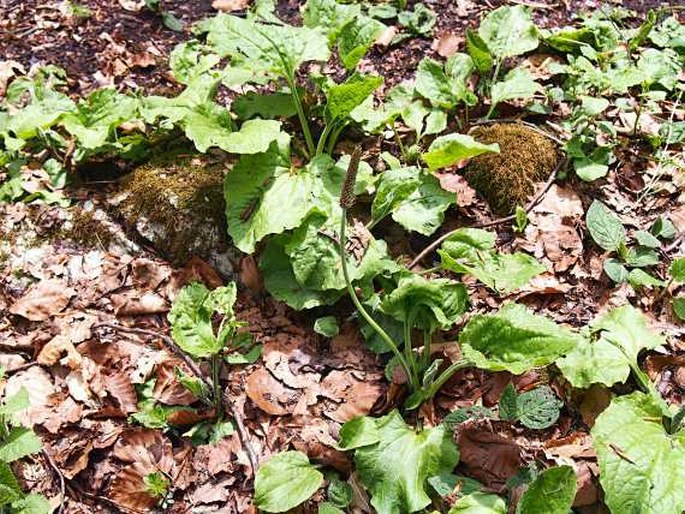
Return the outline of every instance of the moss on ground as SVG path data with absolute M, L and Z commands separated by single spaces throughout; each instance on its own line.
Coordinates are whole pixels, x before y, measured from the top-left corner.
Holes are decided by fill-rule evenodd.
M 472 159 L 465 170 L 464 175 L 469 184 L 485 198 L 493 212 L 499 215 L 511 214 L 519 204 L 524 206 L 535 190 L 535 183 L 546 180 L 557 165 L 561 156 L 555 144 L 549 139 L 535 130 L 523 125 L 510 123 L 479 126 L 472 130 L 471 135 L 480 142 L 489 144 L 496 143 L 500 146 L 500 154 L 483 154 Z
M 223 191 L 224 165 L 208 163 L 197 157 L 177 156 L 173 158 L 161 158 L 139 167 L 122 180 L 121 189 L 125 196 L 118 209 L 129 225 L 140 228 L 139 219 L 144 219 L 153 236 L 143 235 L 152 241 L 155 247 L 171 260 L 178 263 L 183 262 L 193 255 L 205 256 L 222 248 L 216 248 L 217 238 L 225 248 L 227 241 Z

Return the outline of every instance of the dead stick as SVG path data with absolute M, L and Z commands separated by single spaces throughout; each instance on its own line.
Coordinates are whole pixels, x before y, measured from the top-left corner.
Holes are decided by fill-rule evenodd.
M 52 456 L 49 451 L 44 448 L 42 452 L 45 458 L 50 466 L 57 475 L 59 479 L 60 489 L 60 503 L 56 510 L 55 509 L 55 514 L 60 514 L 63 506 L 66 499 L 66 485 L 65 478 L 63 474 L 55 462 Z
M 226 408 L 232 413 L 235 421 L 237 430 L 243 446 L 248 456 L 253 473 L 255 476 L 259 465 L 259 463 L 257 456 L 251 444 L 243 419 L 242 414 L 239 409 L 234 406 L 233 402 L 226 391 L 224 394 L 224 400 Z
M 541 200 L 556 179 L 559 171 L 566 160 L 562 159 L 549 176 L 546 182 L 533 199 L 527 205 L 525 209 L 526 214 L 530 212 Z M 464 227 L 460 227 L 441 236 L 421 251 L 412 261 L 408 266 L 408 269 L 412 269 L 416 265 L 431 252 L 437 248 L 443 242 Z M 516 214 L 508 216 L 470 226 L 470 228 L 485 228 L 494 226 L 515 220 Z

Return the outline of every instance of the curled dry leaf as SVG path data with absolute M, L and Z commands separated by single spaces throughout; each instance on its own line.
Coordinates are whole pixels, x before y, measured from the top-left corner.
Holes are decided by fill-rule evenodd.
M 432 49 L 434 50 L 442 57 L 448 58 L 458 52 L 459 48 L 464 42 L 464 37 L 459 36 L 452 32 L 445 32 L 433 41 Z
M 236 11 L 240 11 L 244 10 L 248 8 L 250 4 L 250 0 L 214 0 L 212 3 L 212 7 L 217 10 L 223 12 L 228 13 Z
M 153 392 L 153 397 L 161 403 L 168 405 L 185 406 L 193 404 L 198 399 L 180 383 L 176 376 L 176 368 L 184 369 L 181 361 L 175 358 L 171 358 L 163 361 L 157 365 L 156 370 L 157 378 Z
M 264 368 L 259 368 L 250 375 L 247 379 L 245 389 L 248 396 L 260 409 L 269 414 L 280 416 L 290 414 L 298 402 L 300 395 L 294 390 L 286 387 L 277 380 Z
M 118 0 L 120 6 L 126 10 L 132 12 L 137 12 L 141 10 L 145 5 L 145 0 Z
M 18 300 L 9 309 L 12 314 L 19 315 L 32 321 L 44 321 L 64 310 L 69 303 L 72 297 L 76 295 L 76 291 L 68 286 L 67 281 L 56 279 L 44 279 L 34 285 Z
M 39 353 L 36 360 L 39 364 L 47 366 L 52 366 L 60 362 L 73 370 L 79 369 L 83 359 L 81 355 L 76 349 L 70 339 L 62 335 L 57 335 L 44 346 Z
M 168 312 L 169 306 L 166 300 L 158 294 L 152 291 L 146 291 L 141 295 L 138 290 L 112 296 L 112 301 L 115 307 L 115 313 L 117 317 L 130 316 L 138 316 L 152 314 L 160 314 Z
M 338 402 L 340 406 L 325 411 L 326 416 L 338 422 L 343 423 L 355 417 L 369 414 L 372 408 L 384 391 L 380 383 L 381 376 L 367 376 L 365 381 L 359 380 L 348 371 L 333 370 L 321 383 L 321 393 Z

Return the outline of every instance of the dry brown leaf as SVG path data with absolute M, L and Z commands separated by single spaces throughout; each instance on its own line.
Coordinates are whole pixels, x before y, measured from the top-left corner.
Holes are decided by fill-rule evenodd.
M 138 401 L 135 389 L 129 377 L 121 371 L 114 371 L 112 374 L 103 376 L 104 382 L 104 386 L 108 394 L 116 400 L 123 413 L 128 414 L 137 411 L 137 405 Z
M 138 258 L 131 262 L 131 278 L 135 286 L 145 289 L 154 290 L 164 281 L 170 276 L 170 270 L 165 266 L 161 266 L 158 262 L 148 259 L 142 258 Z
M 128 316 L 138 316 L 152 314 L 160 314 L 168 312 L 169 306 L 166 300 L 158 294 L 152 291 L 146 291 L 141 295 L 139 291 L 129 291 L 129 292 L 112 296 L 112 302 L 115 307 L 115 315 L 119 317 Z
M 213 8 L 222 12 L 228 13 L 236 11 L 240 11 L 244 10 L 248 8 L 250 4 L 250 0 L 215 0 L 211 3 Z
M 36 359 L 41 365 L 52 366 L 60 362 L 73 370 L 78 369 L 81 365 L 83 359 L 81 355 L 76 349 L 70 339 L 62 335 L 57 335 L 42 348 Z M 64 358 L 62 359 L 63 354 Z
M 514 441 L 492 432 L 487 423 L 470 423 L 459 430 L 458 437 L 458 443 L 461 463 L 468 469 L 469 474 L 489 487 L 498 490 L 503 490 L 506 481 L 517 473 L 520 465 L 520 458 L 519 447 Z
M 477 193 L 467 182 L 463 176 L 456 173 L 435 173 L 440 182 L 441 188 L 447 191 L 456 193 L 456 202 L 459 207 L 467 207 L 474 204 L 477 199 Z
M 157 378 L 153 392 L 153 397 L 161 403 L 168 405 L 187 406 L 197 401 L 197 398 L 180 383 L 176 376 L 176 368 L 184 369 L 183 364 L 179 359 L 173 358 L 163 360 L 158 366 L 157 364 L 156 371 Z
M 326 410 L 325 414 L 330 418 L 338 422 L 343 423 L 355 417 L 369 414 L 373 406 L 384 392 L 384 388 L 379 382 L 380 376 L 371 377 L 367 376 L 365 381 L 358 380 L 348 371 L 333 370 L 321 383 L 322 394 L 340 402 L 340 406 L 335 409 Z
M 295 390 L 286 387 L 272 376 L 265 368 L 259 368 L 252 373 L 247 379 L 245 386 L 245 391 L 254 404 L 266 413 L 279 416 L 286 415 L 292 412 L 300 396 Z
M 256 260 L 253 256 L 246 256 L 240 260 L 240 283 L 254 294 L 259 294 L 263 291 L 264 287 L 262 276 L 258 268 Z
M 396 26 L 388 26 L 384 31 L 384 32 L 379 35 L 374 44 L 379 46 L 383 46 L 385 47 L 389 46 L 397 34 L 398 30 Z
M 145 468 L 138 464 L 132 464 L 125 467 L 116 474 L 108 492 L 108 498 L 118 505 L 138 513 L 148 512 L 156 506 L 158 499 L 149 492 L 144 481 L 145 476 L 156 471 L 154 468 Z
M 132 12 L 139 12 L 145 5 L 145 0 L 118 0 L 120 6 L 126 10 Z
M 18 300 L 9 309 L 12 314 L 19 315 L 32 321 L 44 321 L 64 310 L 69 303 L 72 297 L 76 295 L 76 291 L 68 286 L 66 281 L 57 279 L 44 279 L 34 285 Z
M 17 393 L 22 387 L 28 391 L 30 407 L 26 410 L 21 412 L 16 415 L 18 421 L 23 425 L 32 426 L 35 424 L 41 424 L 51 417 L 52 413 L 51 404 L 51 397 L 56 391 L 50 374 L 39 366 L 33 366 L 27 370 L 16 373 L 8 378 L 5 388 L 5 395 L 9 397 Z
M 441 56 L 447 58 L 458 52 L 459 48 L 464 42 L 464 36 L 459 36 L 452 32 L 445 32 L 433 41 L 432 49 L 434 50 Z

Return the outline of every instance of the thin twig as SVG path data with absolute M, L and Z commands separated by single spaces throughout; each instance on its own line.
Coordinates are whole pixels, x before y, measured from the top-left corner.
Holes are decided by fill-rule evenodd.
M 681 232 L 681 233 L 677 235 L 673 242 L 663 249 L 663 253 L 667 254 L 679 247 L 685 234 L 685 233 Z
M 250 441 L 247 430 L 244 424 L 243 416 L 240 408 L 236 408 L 227 391 L 223 394 L 226 410 L 231 412 L 233 416 L 241 443 L 246 452 L 254 475 L 255 475 L 259 466 L 259 461 Z
M 524 210 L 528 214 L 539 203 L 556 179 L 559 171 L 566 162 L 566 158 L 562 158 L 552 172 L 543 186 L 536 195 L 527 205 Z M 416 256 L 408 266 L 408 269 L 412 269 L 415 266 L 447 239 L 464 227 L 460 227 L 444 234 L 429 245 Z M 516 220 L 516 215 L 513 214 L 508 216 L 469 226 L 472 228 L 485 228 L 494 226 Z
M 103 328 L 109 328 L 116 331 L 120 331 L 160 338 L 177 356 L 181 358 L 194 374 L 206 384 L 211 389 L 213 389 L 213 381 L 203 373 L 198 364 L 190 357 L 178 347 L 171 337 L 165 335 L 155 331 L 151 330 L 130 327 L 104 322 L 93 325 L 92 329 Z
M 60 489 L 60 500 L 59 505 L 53 514 L 60 514 L 63 506 L 66 499 L 66 483 L 65 478 L 63 474 L 55 462 L 52 456 L 48 450 L 44 449 L 43 448 L 42 453 L 52 469 L 57 475 L 59 479 Z

